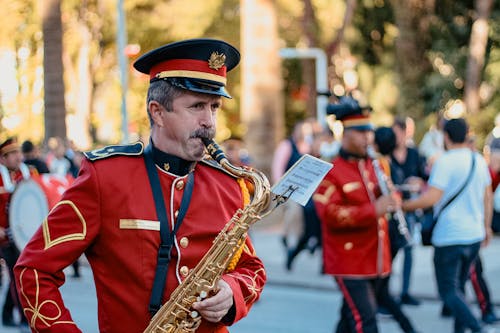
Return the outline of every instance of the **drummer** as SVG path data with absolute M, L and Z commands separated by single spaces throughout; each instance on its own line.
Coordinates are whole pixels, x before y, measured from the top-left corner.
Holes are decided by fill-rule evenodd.
M 20 326 L 27 328 L 29 333 L 27 321 L 19 304 L 13 272 L 13 268 L 20 254 L 19 250 L 9 238 L 7 233 L 9 225 L 8 212 L 8 205 L 10 201 L 12 192 L 14 192 L 17 183 L 24 179 L 28 179 L 37 174 L 36 169 L 28 167 L 26 164 L 22 163 L 23 157 L 21 153 L 20 146 L 14 138 L 9 138 L 0 144 L 0 247 L 0 256 L 6 261 L 10 279 L 9 291 L 6 295 L 3 305 L 2 314 L 2 320 L 3 326 L 10 327 L 19 325 L 14 320 L 13 312 L 15 307 L 18 312 L 21 319 Z

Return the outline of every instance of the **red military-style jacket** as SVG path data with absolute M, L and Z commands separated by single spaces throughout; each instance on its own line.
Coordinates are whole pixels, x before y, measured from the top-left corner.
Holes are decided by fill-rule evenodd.
M 24 310 L 33 329 L 38 332 L 80 332 L 64 304 L 58 289 L 64 282 L 63 269 L 72 263 L 84 252 L 92 268 L 97 292 L 99 329 L 103 333 L 134 333 L 143 332 L 150 320 L 148 309 L 155 272 L 160 241 L 159 226 L 152 194 L 143 157 L 143 143 L 127 146 L 115 146 L 92 152 L 94 156 L 116 155 L 93 161 L 84 160 L 78 177 L 49 214 L 46 220 L 22 253 L 15 268 L 16 280 Z M 181 226 L 176 234 L 164 294 L 163 303 L 212 245 L 214 239 L 236 211 L 244 205 L 244 192 L 235 178 L 208 164 L 200 162 L 194 168 L 194 187 L 190 203 Z M 256 255 L 249 238 L 234 271 L 224 273 L 222 277 L 230 286 L 234 294 L 235 322 L 245 316 L 254 302 L 259 298 L 266 279 L 263 263 Z M 167 211 L 171 224 L 175 222 L 187 179 L 167 172 L 157 166 Z M 228 332 L 222 323 L 215 324 L 203 321 L 197 332 Z
M 388 222 L 384 217 L 377 218 L 373 200 L 381 195 L 371 160 L 352 158 L 346 158 L 339 156 L 333 160 L 334 167 L 324 178 L 313 197 L 319 218 L 322 224 L 324 272 L 338 277 L 355 278 L 368 278 L 385 276 L 390 273 L 391 266 L 390 247 L 388 231 Z

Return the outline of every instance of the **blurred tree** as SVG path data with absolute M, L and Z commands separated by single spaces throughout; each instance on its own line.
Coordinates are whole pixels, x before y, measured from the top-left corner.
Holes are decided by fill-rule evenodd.
M 306 107 L 305 112 L 308 117 L 316 117 L 316 99 L 317 95 L 316 86 L 315 67 L 316 65 L 314 59 L 302 59 L 302 76 L 305 84 L 300 88 L 306 90 L 304 93 L 306 100 Z M 304 43 L 307 48 L 317 48 L 319 45 L 318 38 L 319 40 L 319 29 L 312 1 L 310 0 L 302 0 L 303 4 L 303 14 L 301 19 L 302 31 L 302 38 L 304 39 Z
M 405 1 L 391 0 L 392 7 L 398 32 L 395 42 L 396 61 L 397 71 L 396 81 L 399 87 L 399 95 L 396 112 L 398 114 L 411 117 L 417 120 L 417 124 L 421 126 L 420 131 L 424 131 L 426 126 L 420 121 L 424 116 L 424 91 L 420 88 L 425 85 L 425 81 L 432 69 L 426 53 L 430 46 L 429 33 L 430 18 L 434 10 L 434 1 L 425 0 Z
M 424 130 L 433 120 L 435 112 L 443 112 L 462 99 L 472 109 L 481 110 L 469 119 L 479 141 L 492 129 L 493 120 L 500 107 L 500 80 L 500 2 L 488 0 L 416 0 L 408 1 L 382 0 L 278 0 L 273 2 L 278 33 L 278 47 L 320 47 L 328 53 L 330 86 L 342 94 L 348 86 L 347 80 L 354 78 L 354 92 L 375 108 L 374 117 L 378 124 L 390 122 L 394 114 L 406 114 L 414 117 L 418 126 Z M 0 34 L 0 61 L 6 60 L 15 72 L 12 90 L 16 98 L 2 89 L 3 126 L 2 135 L 30 135 L 37 141 L 43 137 L 43 95 L 42 86 L 47 88 L 46 98 L 54 98 L 52 90 L 67 91 L 59 94 L 58 104 L 63 106 L 66 99 L 67 125 L 78 124 L 79 135 L 70 129 L 68 135 L 100 145 L 119 141 L 120 134 L 119 86 L 116 55 L 116 2 L 109 0 L 49 0 L 45 1 L 23 0 L 0 0 L 0 5 L 5 13 Z M 242 11 L 240 0 L 209 0 L 195 3 L 177 0 L 159 2 L 151 0 L 126 0 L 128 42 L 139 45 L 142 53 L 160 45 L 182 38 L 206 37 L 221 38 L 240 46 L 240 18 Z M 314 84 L 310 77 L 314 71 L 301 61 L 287 60 L 282 65 L 285 117 L 287 127 L 305 116 L 304 109 L 313 110 Z M 235 99 L 225 101 L 218 122 L 218 139 L 223 140 L 232 135 L 243 137 L 248 129 L 240 114 L 240 100 L 247 91 L 242 91 L 238 68 L 229 74 L 229 90 Z M 63 57 L 53 63 L 64 68 L 64 85 L 41 84 L 42 79 L 52 80 L 57 71 L 46 69 L 45 76 L 42 71 L 43 55 L 50 59 L 50 50 L 41 51 L 52 42 L 48 39 L 54 32 L 42 26 L 41 18 L 53 18 L 59 12 L 47 10 L 51 5 L 58 9 L 62 3 Z M 136 138 L 146 136 L 149 128 L 144 102 L 148 80 L 130 67 L 128 104 L 130 128 Z M 47 123 L 59 122 L 64 130 L 64 116 L 51 117 L 54 109 L 45 104 Z M 486 22 L 489 29 L 480 29 L 481 38 L 477 38 L 474 24 Z M 480 42 L 481 54 L 473 53 L 475 43 Z M 483 4 L 491 3 L 489 12 L 481 10 Z M 134 61 L 137 55 L 130 55 L 130 63 Z M 269 54 L 266 59 L 277 56 Z
M 249 129 L 245 135 L 245 141 L 248 147 L 254 166 L 269 175 L 274 149 L 278 141 L 282 138 L 283 124 L 283 113 L 281 71 L 281 64 L 278 56 L 279 50 L 276 16 L 276 9 L 272 0 L 241 0 L 241 39 L 242 43 L 241 50 L 245 57 L 242 63 L 242 90 L 246 93 L 242 98 L 242 119 Z
M 479 91 L 482 78 L 481 74 L 485 63 L 485 57 L 487 48 L 489 25 L 488 21 L 491 14 L 493 0 L 477 0 L 475 5 L 476 13 L 476 17 L 472 26 L 469 42 L 469 52 L 467 64 L 465 85 L 464 100 L 468 113 L 476 114 L 480 109 L 481 102 L 480 100 Z
M 42 83 L 43 77 L 41 72 L 42 48 L 41 32 L 39 26 L 40 19 L 34 2 L 30 0 L 18 0 L 14 1 L 0 0 L 0 7 L 3 11 L 3 24 L 0 30 L 0 66 L 2 66 L 2 84 L 0 88 L 2 95 L 1 101 L 3 112 L 1 117 L 2 125 L 1 137 L 17 136 L 21 139 L 28 135 L 37 142 L 43 138 L 43 106 Z
M 43 28 L 44 54 L 43 66 L 44 70 L 44 99 L 45 110 L 44 114 L 45 126 L 45 141 L 52 137 L 59 137 L 66 140 L 66 112 L 64 95 L 65 93 L 63 75 L 62 52 L 62 33 L 61 10 L 61 0 L 43 0 L 41 6 L 42 24 Z

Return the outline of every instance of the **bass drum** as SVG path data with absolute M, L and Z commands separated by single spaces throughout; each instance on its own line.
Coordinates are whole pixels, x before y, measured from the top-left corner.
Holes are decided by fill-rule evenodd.
M 19 250 L 23 249 L 42 223 L 49 211 L 48 201 L 46 196 L 40 185 L 32 179 L 28 179 L 23 181 L 17 185 L 15 190 L 11 197 L 9 208 L 9 212 L 10 236 Z
M 71 185 L 73 178 L 69 176 L 63 177 L 53 174 L 42 174 L 44 175 L 35 176 L 18 184 L 10 200 L 9 209 L 10 236 L 19 250 L 23 249 L 45 219 L 49 212 L 60 199 L 65 190 Z

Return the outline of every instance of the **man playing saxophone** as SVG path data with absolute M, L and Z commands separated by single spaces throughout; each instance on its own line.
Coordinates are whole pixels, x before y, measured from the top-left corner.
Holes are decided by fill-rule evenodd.
M 214 138 L 216 118 L 223 97 L 231 98 L 226 89 L 226 72 L 238 65 L 240 54 L 235 48 L 223 41 L 208 39 L 194 39 L 168 44 L 144 54 L 133 64 L 137 70 L 150 76 L 150 83 L 147 98 L 147 111 L 151 126 L 151 136 L 146 148 L 142 143 L 110 146 L 86 153 L 79 176 L 49 215 L 23 252 L 15 269 L 20 298 L 33 332 L 81 332 L 65 306 L 58 289 L 64 282 L 63 269 L 85 253 L 93 272 L 97 292 L 99 331 L 111 333 L 143 333 L 153 316 L 176 288 L 186 279 L 213 245 L 214 240 L 236 211 L 248 204 L 250 194 L 245 182 L 205 158 L 204 140 Z M 229 266 L 206 294 L 198 298 L 189 310 L 191 315 L 201 317 L 201 324 L 195 332 L 228 332 L 227 327 L 245 316 L 262 291 L 266 278 L 262 262 L 255 253 L 248 237 L 239 247 Z

